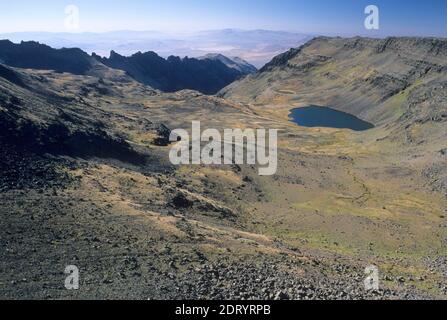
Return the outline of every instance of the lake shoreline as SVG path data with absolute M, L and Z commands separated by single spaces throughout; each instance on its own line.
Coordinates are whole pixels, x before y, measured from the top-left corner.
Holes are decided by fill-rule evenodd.
M 294 108 L 290 110 L 289 120 L 300 126 L 313 128 L 318 127 L 342 129 L 349 129 L 355 131 L 365 131 L 375 127 L 373 124 L 358 118 L 354 115 L 333 109 L 329 107 L 316 106 L 312 105 L 307 107 Z

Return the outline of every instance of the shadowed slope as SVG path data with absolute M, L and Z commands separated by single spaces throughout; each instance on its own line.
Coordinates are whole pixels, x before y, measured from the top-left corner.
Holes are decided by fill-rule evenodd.
M 31 41 L 29 42 L 22 42 L 19 44 L 15 44 L 8 40 L 2 40 L 0 43 L 0 62 L 15 67 L 46 70 L 53 70 L 59 72 L 66 72 L 80 75 L 85 74 L 94 66 L 95 61 L 80 49 L 55 49 L 40 43 Z
M 112 68 L 123 70 L 136 80 L 142 83 L 165 92 L 173 92 L 185 89 L 195 90 L 207 94 L 214 94 L 227 85 L 241 77 L 243 73 L 227 66 L 220 61 L 208 59 L 202 60 L 191 58 L 182 58 L 171 56 L 165 60 L 153 52 L 137 53 L 129 57 L 124 57 L 112 51 L 109 58 L 102 58 L 97 55 L 93 54 L 93 57 L 102 63 Z

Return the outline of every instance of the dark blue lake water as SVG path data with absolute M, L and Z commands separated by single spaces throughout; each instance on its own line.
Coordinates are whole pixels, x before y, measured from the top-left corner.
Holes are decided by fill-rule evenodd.
M 368 122 L 362 120 L 350 114 L 326 107 L 312 106 L 292 109 L 290 116 L 291 120 L 300 126 L 309 127 L 317 127 L 340 128 L 344 128 L 358 131 L 362 131 L 374 128 L 374 125 Z

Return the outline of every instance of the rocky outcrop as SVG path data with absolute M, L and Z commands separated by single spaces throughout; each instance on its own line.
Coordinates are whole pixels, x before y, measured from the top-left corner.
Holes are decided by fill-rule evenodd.
M 18 73 L 11 69 L 2 65 L 0 65 L 0 77 L 1 77 L 8 81 L 21 87 L 27 87 L 22 79 Z
M 53 70 L 59 72 L 66 72 L 78 75 L 86 74 L 94 65 L 94 60 L 88 54 L 77 48 L 72 48 L 54 49 L 48 46 L 33 41 L 16 44 L 8 40 L 0 40 L 0 62 L 7 65 L 14 67 L 45 70 Z
M 125 71 L 134 79 L 142 83 L 165 92 L 174 92 L 186 89 L 195 90 L 205 94 L 214 94 L 224 87 L 243 76 L 241 72 L 224 64 L 220 60 L 206 59 L 183 58 L 171 56 L 166 59 L 159 56 L 154 52 L 137 53 L 129 57 L 122 56 L 112 50 L 109 58 L 103 58 L 93 53 L 94 58 L 109 67 Z

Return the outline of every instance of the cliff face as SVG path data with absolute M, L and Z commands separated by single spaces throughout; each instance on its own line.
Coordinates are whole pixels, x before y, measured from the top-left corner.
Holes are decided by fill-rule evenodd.
M 95 65 L 95 61 L 86 53 L 79 49 L 74 48 L 70 49 L 55 49 L 40 43 L 32 41 L 15 44 L 8 40 L 0 40 L 0 62 L 13 67 L 46 70 L 53 70 L 59 72 L 66 72 L 78 75 L 84 75 Z
M 181 58 L 172 56 L 165 59 L 153 52 L 137 53 L 129 57 L 122 56 L 112 51 L 109 58 L 102 58 L 96 55 L 93 56 L 99 61 L 109 67 L 125 71 L 136 80 L 142 83 L 165 92 L 173 92 L 187 89 L 196 90 L 205 94 L 213 94 L 244 75 L 241 71 L 227 66 L 218 59 L 207 59 Z

